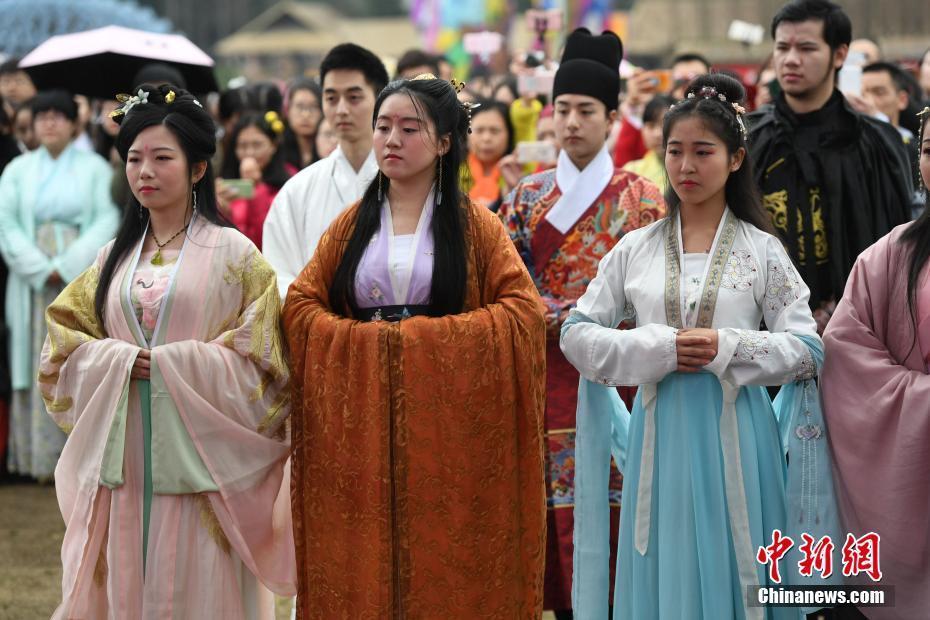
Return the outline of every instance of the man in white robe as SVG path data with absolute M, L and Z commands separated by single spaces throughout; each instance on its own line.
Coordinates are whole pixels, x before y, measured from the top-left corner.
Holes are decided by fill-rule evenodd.
M 283 186 L 275 198 L 264 223 L 263 236 L 263 254 L 276 271 L 281 299 L 286 297 L 288 287 L 310 260 L 321 237 L 331 223 L 345 208 L 358 201 L 378 171 L 372 148 L 372 118 L 376 97 L 388 82 L 388 74 L 383 64 L 372 52 L 355 44 L 347 43 L 333 47 L 321 63 L 320 74 L 323 90 L 322 113 L 338 135 L 339 145 L 333 153 L 298 173 Z

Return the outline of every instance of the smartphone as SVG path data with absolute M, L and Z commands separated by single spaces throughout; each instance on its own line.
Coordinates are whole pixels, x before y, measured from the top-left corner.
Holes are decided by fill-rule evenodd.
M 847 63 L 839 70 L 838 89 L 844 93 L 850 93 L 861 96 L 862 92 L 862 66 L 852 65 Z
M 517 144 L 515 151 L 517 162 L 521 164 L 525 164 L 533 162 L 546 163 L 550 163 L 555 162 L 557 158 L 555 146 L 552 143 L 544 141 L 535 141 L 533 142 L 521 142 Z
M 472 32 L 464 34 L 462 39 L 464 50 L 470 54 L 476 55 L 489 56 L 497 52 L 501 49 L 503 42 L 503 35 L 497 32 L 481 31 L 483 32 Z
M 670 92 L 673 88 L 672 73 L 671 69 L 659 69 L 653 71 L 656 81 L 656 92 L 664 94 Z
M 518 78 L 518 92 L 521 96 L 526 95 L 543 95 L 547 96 L 551 95 L 554 81 L 554 72 L 547 71 L 545 72 L 537 72 L 533 74 L 521 74 Z
M 224 179 L 222 184 L 226 187 L 234 191 L 237 197 L 246 199 L 250 199 L 254 197 L 254 191 L 255 187 L 254 182 L 250 179 Z
M 533 32 L 550 32 L 562 30 L 562 9 L 556 9 L 541 10 L 537 9 L 531 9 L 525 12 L 526 23 L 529 30 Z

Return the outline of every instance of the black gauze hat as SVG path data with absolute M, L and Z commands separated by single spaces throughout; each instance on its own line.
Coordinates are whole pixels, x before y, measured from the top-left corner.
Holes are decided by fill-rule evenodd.
M 609 111 L 617 109 L 620 89 L 619 69 L 623 53 L 622 42 L 614 32 L 606 31 L 600 35 L 592 35 L 587 28 L 578 28 L 570 34 L 566 42 L 561 62 L 554 79 L 552 97 L 553 101 L 561 94 L 577 94 L 590 96 L 603 102 Z

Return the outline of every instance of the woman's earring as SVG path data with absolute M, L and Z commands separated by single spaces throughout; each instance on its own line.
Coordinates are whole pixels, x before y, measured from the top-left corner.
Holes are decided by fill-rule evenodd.
M 441 204 L 442 198 L 442 155 L 440 155 L 439 160 L 438 179 L 438 183 L 436 204 L 437 206 Z
M 192 190 L 192 208 L 193 212 L 197 212 L 197 197 L 196 188 L 195 188 L 193 189 Z
M 377 195 L 378 201 L 380 204 L 383 200 L 382 183 L 382 174 L 380 170 L 378 172 L 378 188 Z

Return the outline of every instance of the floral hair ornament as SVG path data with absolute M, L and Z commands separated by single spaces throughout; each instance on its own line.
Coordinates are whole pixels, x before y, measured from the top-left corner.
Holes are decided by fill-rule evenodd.
M 127 115 L 131 109 L 137 105 L 148 103 L 148 92 L 139 89 L 136 95 L 120 94 L 116 96 L 117 101 L 121 102 L 122 106 L 117 108 L 110 112 L 109 117 L 114 118 Z
M 688 93 L 687 99 L 693 99 L 697 96 L 706 99 L 717 99 L 723 103 L 728 103 L 726 95 L 717 91 L 716 87 L 710 86 L 704 86 L 696 95 L 693 91 Z M 735 113 L 740 130 L 745 139 L 748 133 L 742 117 L 746 112 L 745 108 L 737 102 L 730 102 L 730 105 Z
M 174 91 L 173 90 L 169 90 L 165 97 L 165 101 L 168 105 L 169 104 L 173 103 L 176 97 L 176 95 Z
M 467 133 L 472 134 L 471 124 L 472 116 L 472 111 L 476 108 L 480 107 L 479 103 L 467 102 L 461 102 L 466 112 L 468 119 L 468 124 Z M 457 95 L 463 91 L 465 87 L 465 83 L 452 78 L 449 82 Z M 424 73 L 416 76 L 411 80 L 438 79 L 433 73 Z
M 285 128 L 284 124 L 277 113 L 274 111 L 267 111 L 264 116 L 264 120 L 270 127 L 275 134 L 280 135 L 282 134 Z

